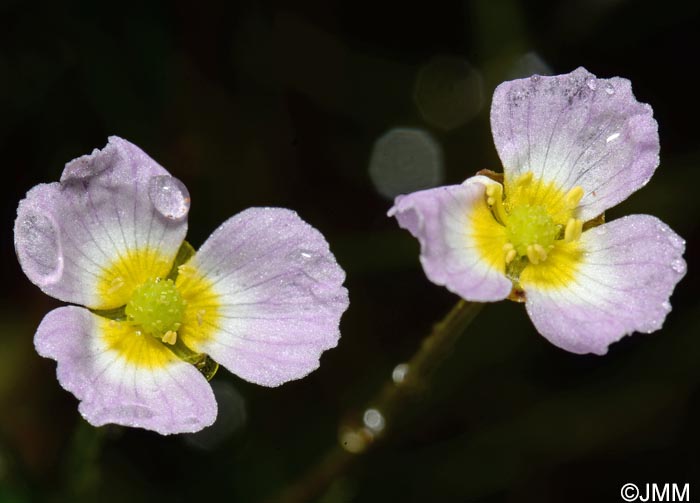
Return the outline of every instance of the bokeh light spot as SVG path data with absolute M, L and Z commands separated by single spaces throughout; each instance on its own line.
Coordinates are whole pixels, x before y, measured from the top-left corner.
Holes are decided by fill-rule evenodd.
M 481 74 L 464 59 L 452 56 L 436 56 L 419 70 L 415 85 L 414 97 L 416 105 L 425 121 L 434 126 L 447 131 L 462 126 L 476 115 L 481 109 L 483 105 L 483 83 Z
M 387 132 L 376 141 L 370 158 L 369 175 L 376 190 L 383 196 L 391 200 L 398 195 L 434 187 L 442 183 L 444 176 L 442 150 L 435 140 L 424 130 L 408 128 L 396 128 Z

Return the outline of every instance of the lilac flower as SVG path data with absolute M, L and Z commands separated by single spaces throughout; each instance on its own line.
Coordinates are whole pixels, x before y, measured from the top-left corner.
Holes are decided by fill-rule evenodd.
M 548 77 L 537 76 L 503 83 L 495 90 L 491 111 L 491 123 L 495 144 L 504 167 L 504 175 L 475 176 L 458 185 L 440 187 L 398 197 L 389 214 L 421 241 L 420 259 L 428 279 L 471 301 L 495 301 L 509 298 L 523 302 L 537 330 L 552 343 L 571 352 L 605 354 L 610 344 L 635 331 L 650 332 L 660 329 L 671 307 L 668 300 L 676 284 L 685 275 L 684 241 L 659 219 L 648 215 L 633 215 L 603 224 L 603 213 L 646 184 L 659 164 L 659 138 L 651 107 L 635 101 L 629 81 L 621 78 L 599 79 L 581 67 L 570 74 Z
M 105 148 L 67 163 L 59 183 L 37 185 L 19 205 L 14 231 L 16 250 L 21 266 L 30 280 L 51 296 L 79 306 L 60 307 L 47 314 L 36 331 L 35 344 L 40 355 L 57 360 L 58 382 L 80 400 L 79 411 L 94 426 L 112 423 L 145 428 L 164 434 L 197 431 L 213 423 L 218 407 L 207 379 L 217 367 L 207 355 L 245 380 L 270 387 L 304 376 L 318 367 L 321 352 L 338 344 L 340 317 L 348 306 L 347 290 L 342 286 L 345 276 L 320 233 L 289 210 L 278 208 L 249 208 L 220 225 L 196 253 L 184 243 L 190 200 L 185 187 L 135 145 L 113 136 Z

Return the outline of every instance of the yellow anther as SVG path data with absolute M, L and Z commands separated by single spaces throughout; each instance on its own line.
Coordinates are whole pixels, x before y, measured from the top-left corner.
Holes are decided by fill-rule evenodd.
M 497 183 L 492 183 L 486 189 L 486 195 L 487 197 L 486 202 L 491 209 L 495 217 L 500 223 L 505 225 L 507 218 L 507 214 L 503 205 L 503 186 Z
M 173 345 L 176 343 L 177 339 L 177 333 L 171 330 L 172 331 L 167 331 L 162 337 L 162 341 L 167 344 Z
M 527 256 L 530 262 L 535 265 L 545 261 L 548 255 L 544 247 L 538 244 L 532 245 L 527 245 Z
M 528 245 L 526 250 L 527 252 L 527 256 L 529 260 L 532 264 L 538 264 L 540 260 L 538 255 L 535 250 L 533 245 Z
M 522 186 L 530 184 L 532 181 L 534 176 L 533 172 L 529 171 L 524 174 L 517 180 L 516 184 Z
M 564 241 L 568 243 L 569 242 L 576 241 L 580 238 L 582 233 L 583 221 L 579 219 L 570 218 L 567 223 L 565 228 L 564 237 Z
M 505 263 L 508 264 L 514 260 L 517 256 L 517 251 L 514 249 L 512 249 L 507 252 L 506 253 L 505 259 Z
M 544 247 L 538 244 L 534 244 L 533 247 L 534 251 L 538 256 L 541 262 L 542 261 L 546 260 L 548 254 Z
M 576 186 L 568 191 L 565 196 L 565 202 L 566 206 L 570 209 L 575 209 L 578 205 L 584 195 L 584 189 L 580 186 Z

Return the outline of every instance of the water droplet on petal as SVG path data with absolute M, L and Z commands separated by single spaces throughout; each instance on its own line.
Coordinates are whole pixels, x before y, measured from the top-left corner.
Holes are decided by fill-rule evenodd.
M 681 250 L 685 248 L 685 240 L 674 234 L 673 234 L 669 236 L 668 237 L 669 241 L 674 248 L 678 250 Z
M 672 308 L 670 302 L 668 301 L 664 301 L 662 304 L 663 309 L 668 312 L 671 311 Z
M 17 253 L 23 269 L 31 280 L 41 285 L 54 282 L 61 276 L 63 268 L 63 257 L 59 235 L 59 230 L 52 218 L 35 210 L 24 210 L 18 219 L 15 229 L 15 240 Z
M 597 88 L 597 81 L 595 78 L 591 77 L 592 78 L 587 79 L 586 84 L 587 85 L 589 89 L 594 90 Z
M 605 86 L 605 91 L 608 95 L 612 95 L 615 93 L 615 89 L 612 83 L 607 83 Z
M 172 220 L 179 220 L 183 218 L 188 214 L 190 207 L 190 198 L 188 190 L 182 182 L 172 176 L 166 175 L 156 176 L 150 179 L 148 191 L 149 197 L 156 210 L 165 217 Z
M 536 74 L 530 77 L 530 79 L 533 83 L 537 83 L 540 80 L 541 76 Z

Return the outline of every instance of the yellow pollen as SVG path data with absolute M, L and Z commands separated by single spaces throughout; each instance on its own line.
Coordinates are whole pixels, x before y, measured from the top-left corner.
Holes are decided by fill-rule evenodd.
M 162 337 L 162 341 L 167 344 L 173 345 L 176 343 L 177 339 L 177 333 L 174 331 L 170 330 L 165 333 Z
M 535 265 L 539 263 L 540 262 L 540 258 L 539 254 L 535 251 L 534 245 L 528 245 L 526 250 L 527 256 L 530 262 Z
M 540 261 L 542 261 L 546 260 L 547 256 L 548 255 L 546 250 L 539 244 L 535 244 L 534 243 L 533 248 L 538 257 L 539 257 Z M 552 245 L 549 246 L 552 247 Z
M 565 229 L 564 237 L 564 241 L 568 243 L 570 242 L 577 241 L 581 237 L 583 225 L 583 221 L 579 219 L 570 218 L 567 223 Z
M 584 189 L 580 186 L 576 186 L 568 191 L 565 196 L 565 203 L 568 209 L 572 210 L 576 208 L 584 195 Z

